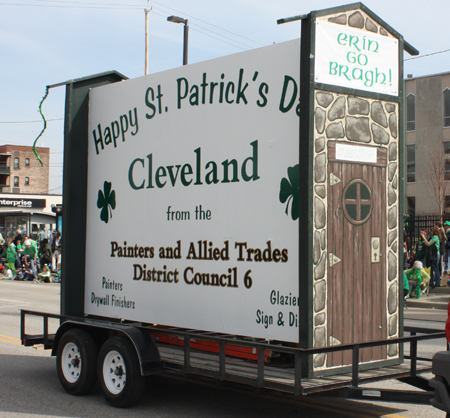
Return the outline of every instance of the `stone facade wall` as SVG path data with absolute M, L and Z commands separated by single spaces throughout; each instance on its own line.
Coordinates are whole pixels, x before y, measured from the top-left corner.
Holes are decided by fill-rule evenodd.
M 377 33 L 383 36 L 393 37 L 393 35 L 387 30 L 376 22 L 373 21 L 364 11 L 360 10 L 353 10 L 345 12 L 332 16 L 324 16 L 317 19 L 334 23 L 363 30 L 374 33 Z
M 329 262 L 327 246 L 327 224 L 333 220 L 327 219 L 327 188 L 328 184 L 327 171 L 328 158 L 326 145 L 329 140 L 381 146 L 387 148 L 388 157 L 387 176 L 387 231 L 388 243 L 386 281 L 388 332 L 389 337 L 398 336 L 398 279 L 397 275 L 399 254 L 398 225 L 398 104 L 394 103 L 327 92 L 317 91 L 315 101 L 314 178 L 314 234 L 313 251 L 314 273 L 314 347 L 321 347 L 334 343 L 326 341 L 327 311 L 327 266 Z M 314 364 L 316 368 L 324 367 L 326 356 L 320 355 L 315 358 Z M 390 356 L 397 356 L 397 346 L 392 345 L 388 347 Z
M 386 194 L 387 244 L 381 243 L 384 250 L 383 255 L 386 259 L 385 283 L 387 322 L 387 333 L 389 338 L 397 337 L 399 332 L 398 297 L 399 279 L 397 274 L 399 267 L 398 263 L 401 246 L 399 242 L 398 210 L 398 140 L 399 108 L 398 103 L 365 98 L 349 95 L 316 90 L 315 95 L 314 126 L 314 234 L 313 249 L 314 277 L 313 309 L 314 321 L 314 348 L 340 343 L 327 340 L 327 266 L 330 261 L 327 245 L 327 226 L 333 221 L 327 218 L 327 189 L 330 179 L 327 175 L 328 151 L 327 144 L 329 140 L 371 145 L 386 148 L 388 156 L 386 175 Z M 387 36 L 392 36 L 387 30 L 379 26 L 363 12 L 358 10 L 320 18 L 327 21 L 360 29 Z M 314 357 L 314 372 L 326 368 L 326 354 L 319 354 Z M 390 345 L 388 349 L 388 358 L 398 357 L 398 345 Z

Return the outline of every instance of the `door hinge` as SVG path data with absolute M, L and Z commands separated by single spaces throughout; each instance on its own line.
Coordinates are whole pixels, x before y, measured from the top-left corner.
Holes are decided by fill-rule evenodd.
M 335 255 L 331 253 L 329 253 L 329 266 L 332 267 L 336 264 L 340 262 L 342 260 Z
M 336 338 L 332 336 L 329 336 L 329 344 L 330 346 L 334 346 L 342 344 L 341 341 L 340 341 Z
M 330 173 L 330 178 L 329 183 L 330 181 L 330 186 L 333 186 L 341 182 L 341 179 L 340 179 L 335 175 L 332 173 Z

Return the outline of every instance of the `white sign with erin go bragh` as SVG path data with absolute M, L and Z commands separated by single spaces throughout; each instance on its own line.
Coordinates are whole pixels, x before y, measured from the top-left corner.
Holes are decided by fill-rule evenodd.
M 399 83 L 399 52 L 398 39 L 328 22 L 316 21 L 315 76 L 315 82 L 328 84 L 397 96 Z

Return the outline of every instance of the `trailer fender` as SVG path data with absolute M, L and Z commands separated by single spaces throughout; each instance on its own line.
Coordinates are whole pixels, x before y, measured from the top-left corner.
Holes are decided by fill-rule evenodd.
M 142 376 L 146 376 L 159 373 L 163 370 L 164 363 L 161 359 L 158 348 L 153 338 L 150 334 L 139 328 L 134 326 L 98 321 L 83 321 L 69 320 L 61 324 L 56 333 L 52 349 L 52 356 L 56 356 L 59 343 L 63 335 L 72 328 L 80 328 L 89 332 L 97 342 L 99 351 L 105 341 L 112 336 L 115 335 L 128 339 L 133 345 L 138 357 Z

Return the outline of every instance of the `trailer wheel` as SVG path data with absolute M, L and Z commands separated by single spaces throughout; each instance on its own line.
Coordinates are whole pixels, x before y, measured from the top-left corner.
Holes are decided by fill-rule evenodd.
M 100 351 L 98 365 L 98 376 L 101 376 L 100 380 L 103 393 L 109 404 L 115 407 L 124 408 L 133 405 L 142 395 L 144 388 L 145 380 L 141 375 L 139 361 L 135 348 L 128 339 L 117 337 L 113 337 L 105 342 Z
M 57 355 L 57 368 L 58 376 L 62 385 L 66 391 L 73 395 L 83 395 L 89 393 L 95 385 L 97 380 L 97 375 L 96 366 L 98 355 L 98 349 L 96 343 L 91 334 L 82 329 L 72 329 L 63 334 L 58 346 Z

